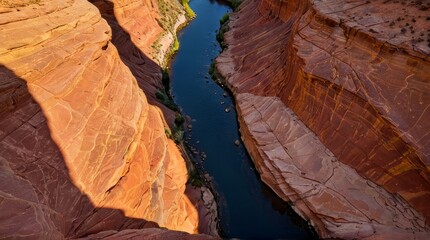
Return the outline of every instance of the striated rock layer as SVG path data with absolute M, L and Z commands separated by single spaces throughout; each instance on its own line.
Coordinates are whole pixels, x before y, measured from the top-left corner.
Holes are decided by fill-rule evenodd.
M 118 1 L 92 0 L 90 1 L 99 8 L 103 18 L 108 22 L 112 30 L 112 42 L 118 50 L 122 61 L 129 68 L 136 79 L 140 88 L 143 90 L 150 104 L 155 105 L 161 109 L 169 126 L 174 126 L 177 113 L 164 105 L 161 101 L 156 98 L 156 93 L 166 91 L 162 77 L 160 67 L 155 61 L 162 65 L 166 61 L 165 57 L 168 56 L 172 45 L 173 48 L 176 31 L 186 20 L 182 5 L 177 1 L 153 0 L 149 3 L 139 0 Z M 198 231 L 204 233 L 214 236 L 218 236 L 217 229 L 217 208 L 215 200 L 209 201 L 211 204 L 201 198 L 209 195 L 213 197 L 210 189 L 204 187 L 196 188 L 187 188 L 186 194 L 190 199 L 195 208 L 198 210 L 199 220 Z M 180 149 L 182 153 L 186 154 L 185 148 Z M 191 162 L 187 158 L 186 162 Z
M 165 57 L 169 50 L 174 40 L 176 31 L 180 25 L 186 22 L 185 14 L 181 6 L 177 1 L 157 0 L 144 1 L 140 0 L 113 1 L 97 0 L 90 0 L 100 11 L 103 17 L 108 23 L 112 30 L 112 42 L 118 50 L 122 61 L 131 71 L 145 94 L 149 103 L 162 109 L 167 121 L 170 126 L 172 126 L 175 118 L 175 113 L 157 100 L 155 96 L 156 92 L 160 91 L 164 88 L 161 74 L 160 67 L 165 61 Z M 166 11 L 167 7 L 171 10 Z
M 192 235 L 182 232 L 175 231 L 156 228 L 147 228 L 145 229 L 129 229 L 121 231 L 106 231 L 95 234 L 89 235 L 88 237 L 80 238 L 79 240 L 101 239 L 110 240 L 127 240 L 134 239 L 138 240 L 140 239 L 163 240 L 169 239 L 186 240 L 190 240 L 213 239 L 218 239 L 216 238 L 205 235 L 199 234 Z
M 185 163 L 175 143 L 164 135 L 167 127 L 161 109 L 148 103 L 133 74 L 122 61 L 115 46 L 110 42 L 111 29 L 95 6 L 84 0 L 0 1 L 0 180 L 0 238 L 17 238 L 46 239 L 77 238 L 111 230 L 120 232 L 116 236 L 137 235 L 124 229 L 155 227 L 160 227 L 192 233 L 197 232 L 198 218 L 196 210 L 184 193 L 187 174 Z M 142 1 L 130 1 L 129 5 L 122 7 L 129 9 L 138 4 L 149 4 Z M 140 80 L 150 82 L 160 77 L 153 78 L 146 75 L 139 76 Z M 153 68 L 154 64 L 147 58 L 149 65 Z
M 365 1 L 341 2 L 332 0 L 308 1 L 247 0 L 241 6 L 239 11 L 230 17 L 229 30 L 224 37 L 229 46 L 217 59 L 217 68 L 235 95 L 244 141 L 262 175 L 262 179 L 285 200 L 291 202 L 300 214 L 311 221 L 321 237 L 360 238 L 392 237 L 401 239 L 415 237 L 422 239 L 429 238 L 430 201 L 430 113 L 428 109 L 430 105 L 430 37 L 428 15 L 429 4 L 423 1 Z

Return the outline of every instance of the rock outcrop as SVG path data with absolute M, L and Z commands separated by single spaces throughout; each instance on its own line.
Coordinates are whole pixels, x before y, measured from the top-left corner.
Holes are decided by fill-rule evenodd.
M 316 1 L 304 1 L 246 0 L 237 12 L 230 17 L 229 28 L 224 37 L 228 47 L 216 61 L 218 69 L 235 96 L 243 139 L 264 181 L 285 200 L 291 202 L 297 212 L 312 222 L 321 237 L 360 238 L 412 238 L 427 239 L 430 235 L 430 209 L 427 203 L 430 199 L 430 113 L 428 109 L 430 102 L 430 37 L 429 4 L 422 1 L 367 1 L 341 2 L 332 0 Z
M 106 239 L 104 240 L 119 240 L 140 239 L 163 240 L 169 239 L 186 240 L 216 239 L 218 238 L 211 237 L 206 235 L 198 234 L 191 235 L 183 232 L 162 229 L 156 228 L 147 228 L 145 229 L 129 229 L 121 231 L 106 231 L 95 234 L 90 235 L 87 237 L 81 238 L 78 240 Z
M 219 231 L 218 222 L 219 221 L 218 214 L 218 206 L 214 196 L 212 192 L 208 187 L 204 186 L 199 187 L 197 186 L 193 186 L 192 183 L 187 183 L 186 194 L 197 209 L 199 214 L 199 226 L 198 231 L 201 233 L 207 234 L 211 236 L 219 237 L 218 229 Z
M 168 124 L 172 127 L 175 117 L 175 113 L 156 99 L 156 93 L 163 90 L 162 75 L 160 71 L 160 66 L 165 63 L 165 57 L 169 52 L 175 38 L 176 31 L 178 27 L 186 22 L 185 14 L 181 6 L 177 1 L 165 0 L 152 0 L 147 2 L 140 0 L 112 1 L 98 0 L 90 0 L 100 11 L 103 17 L 108 23 L 112 30 L 112 42 L 119 52 L 122 62 L 130 69 L 146 96 L 149 103 L 162 109 Z
M 184 193 L 187 174 L 185 163 L 176 144 L 164 134 L 168 126 L 160 108 L 150 104 L 139 86 L 161 86 L 159 68 L 141 51 L 132 51 L 139 56 L 129 60 L 139 59 L 143 69 L 128 69 L 111 40 L 112 30 L 94 5 L 84 0 L 22 0 L 18 1 L 0 1 L 0 179 L 0 238 L 15 238 L 48 239 L 77 238 L 108 231 L 118 237 L 145 232 L 155 237 L 162 230 L 126 230 L 139 228 L 160 227 L 196 234 L 198 223 L 197 211 Z M 135 31 L 135 24 L 126 25 L 127 12 L 146 14 L 139 11 L 147 7 L 154 16 L 149 1 L 113 1 L 104 6 L 106 10 L 122 16 L 115 24 L 114 18 L 108 21 L 119 28 L 124 20 L 125 27 L 123 31 Z M 162 33 L 156 28 L 143 45 L 147 44 Z M 114 37 L 114 41 L 129 37 Z M 141 73 L 135 77 L 136 70 Z

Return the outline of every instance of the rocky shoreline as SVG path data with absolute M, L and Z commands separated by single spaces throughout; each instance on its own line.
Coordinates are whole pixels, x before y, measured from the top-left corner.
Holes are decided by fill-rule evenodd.
M 199 187 L 187 184 L 186 193 L 192 203 L 198 211 L 199 219 L 199 233 L 207 234 L 213 236 L 219 236 L 218 224 L 217 223 L 218 216 L 215 198 L 213 196 L 211 188 L 203 186 Z M 188 24 L 193 19 L 188 19 L 185 12 L 181 10 L 176 16 L 170 17 L 177 20 L 170 23 L 172 26 L 164 28 L 164 32 L 160 34 L 153 43 L 149 42 L 142 43 L 146 48 L 148 45 L 152 46 L 151 52 L 153 52 L 147 56 L 151 56 L 154 61 L 158 63 L 159 69 L 168 67 L 170 61 L 173 56 L 174 52 L 178 50 L 175 44 L 179 44 L 177 38 L 176 33 Z M 193 163 L 188 152 L 182 143 L 177 143 L 184 159 L 186 163 L 189 174 L 190 174 L 191 169 L 196 169 L 192 165 Z M 177 113 L 164 105 L 162 109 L 168 124 L 171 127 L 175 125 L 174 120 L 176 117 Z M 170 97 L 168 86 L 164 85 L 160 79 L 158 83 L 166 92 L 168 97 Z M 151 78 L 157 79 L 161 73 L 156 71 Z M 124 50 L 124 55 L 129 54 L 134 51 L 131 49 Z M 149 51 L 145 48 L 139 48 L 139 44 L 135 45 L 142 51 Z M 160 106 L 159 100 L 155 100 L 159 106 Z M 107 16 L 107 20 L 109 21 L 110 16 Z M 128 21 L 128 17 L 123 20 Z M 133 25 L 129 27 L 133 30 Z M 139 32 L 139 36 L 144 33 Z M 134 67 L 129 65 L 130 69 Z M 153 47 L 156 42 L 157 46 Z M 173 2 L 170 4 L 177 4 Z M 132 48 L 133 46 L 128 47 Z

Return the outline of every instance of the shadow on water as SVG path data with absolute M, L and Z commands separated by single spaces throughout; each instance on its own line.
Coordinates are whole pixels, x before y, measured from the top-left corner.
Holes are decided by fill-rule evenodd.
M 182 108 L 182 112 L 192 118 L 192 131 L 185 133 L 188 144 L 204 153 L 206 159 L 200 163 L 213 179 L 213 183 L 219 196 L 219 209 L 221 230 L 224 238 L 259 239 L 315 239 L 316 235 L 306 222 L 297 215 L 288 204 L 283 201 L 268 187 L 261 180 L 243 144 L 237 146 L 233 143 L 240 138 L 239 129 L 234 103 L 225 90 L 210 79 L 208 72 L 212 59 L 219 55 L 221 50 L 216 40 L 216 32 L 220 26 L 219 19 L 226 13 L 230 11 L 229 7 L 220 1 L 202 0 L 191 0 L 190 5 L 198 17 L 188 25 L 179 35 L 181 47 L 171 64 L 172 93 L 175 97 L 175 102 Z

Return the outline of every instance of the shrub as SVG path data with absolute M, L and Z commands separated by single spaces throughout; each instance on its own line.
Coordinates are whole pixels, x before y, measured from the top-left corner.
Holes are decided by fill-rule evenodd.
M 220 25 L 222 25 L 228 21 L 229 19 L 229 13 L 227 13 L 223 15 L 220 20 Z
M 172 50 L 172 52 L 176 53 L 179 49 L 180 44 L 177 37 L 175 36 L 173 45 Z
M 169 89 L 170 81 L 170 79 L 169 74 L 167 69 L 162 69 L 162 83 L 165 89 Z
M 240 0 L 228 0 L 230 3 L 233 10 L 236 10 L 238 8 L 242 1 Z
M 216 38 L 217 40 L 221 45 L 222 46 L 224 42 L 224 32 L 220 30 L 218 32 L 217 30 Z
M 176 126 L 182 126 L 182 125 L 185 121 L 184 117 L 179 113 L 176 113 L 175 122 Z
M 209 75 L 213 78 L 215 78 L 215 61 L 212 61 L 211 63 L 208 71 Z
M 163 90 L 164 91 L 157 91 L 155 95 L 158 100 L 160 100 L 161 103 L 170 109 L 174 111 L 179 111 L 179 110 L 176 104 L 168 97 L 167 93 Z
M 189 0 L 182 0 L 182 4 L 184 8 L 186 13 L 186 17 L 189 19 L 192 19 L 196 17 L 196 15 L 194 11 L 190 8 L 188 2 L 189 4 Z
M 183 142 L 184 131 L 183 131 L 181 127 L 175 126 L 172 129 L 172 138 L 175 142 L 175 143 L 179 144 Z
M 193 186 L 198 187 L 202 187 L 204 184 L 204 182 L 198 171 L 195 169 L 194 169 L 189 173 L 189 177 L 188 182 L 190 182 Z

